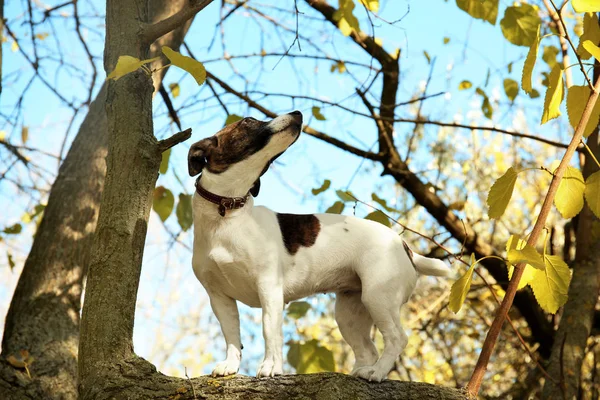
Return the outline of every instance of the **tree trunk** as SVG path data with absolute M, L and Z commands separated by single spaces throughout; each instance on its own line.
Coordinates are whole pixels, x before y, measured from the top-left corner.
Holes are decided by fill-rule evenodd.
M 93 101 L 52 187 L 44 215 L 18 283 L 6 318 L 0 365 L 0 398 L 50 398 L 77 398 L 77 356 L 79 332 L 79 318 L 82 284 L 90 254 L 106 172 L 106 160 L 108 131 L 105 107 L 107 90 L 106 83 Z M 152 21 L 162 20 L 179 10 L 187 0 L 170 1 L 152 0 L 148 5 Z M 178 48 L 182 42 L 190 22 L 153 44 L 152 53 L 159 54 L 161 45 Z M 6 361 L 6 357 L 13 355 L 18 356 L 21 350 L 26 350 L 35 358 L 29 368 L 32 378 L 28 377 L 25 370 L 15 368 Z M 162 70 L 155 78 L 154 87 L 159 86 L 166 70 Z M 155 68 L 165 63 L 162 59 L 156 63 Z
M 579 389 L 581 378 L 581 368 L 585 353 L 588 338 L 591 333 L 594 320 L 595 308 L 600 290 L 600 241 L 594 239 L 593 230 L 593 224 L 598 221 L 586 204 L 579 216 L 576 245 L 576 256 L 573 268 L 573 275 L 569 290 L 569 297 L 562 314 L 560 324 L 556 334 L 547 372 L 554 380 L 546 379 L 542 395 L 542 399 L 569 399 L 576 398 Z M 600 151 L 598 129 L 588 138 L 587 144 L 596 157 L 600 157 Z M 584 178 L 599 170 L 591 157 L 586 156 L 583 171 Z

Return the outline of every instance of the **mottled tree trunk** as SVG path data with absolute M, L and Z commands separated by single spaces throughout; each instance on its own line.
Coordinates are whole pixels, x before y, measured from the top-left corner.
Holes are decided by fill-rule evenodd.
M 93 101 L 52 187 L 45 212 L 13 297 L 6 317 L 0 362 L 0 398 L 61 398 L 71 399 L 77 397 L 77 361 L 79 330 L 79 319 L 82 285 L 89 259 L 105 177 L 108 131 L 105 107 L 107 91 L 106 83 Z M 152 0 L 147 7 L 153 21 L 162 20 L 180 9 L 186 0 L 168 1 Z M 161 45 L 179 48 L 190 22 L 153 44 L 152 53 L 159 54 Z M 17 369 L 4 360 L 11 355 L 18 355 L 21 350 L 26 350 L 35 358 L 30 367 L 31 380 L 23 369 Z M 166 69 L 155 77 L 154 85 L 159 86 Z M 164 64 L 162 59 L 156 66 Z

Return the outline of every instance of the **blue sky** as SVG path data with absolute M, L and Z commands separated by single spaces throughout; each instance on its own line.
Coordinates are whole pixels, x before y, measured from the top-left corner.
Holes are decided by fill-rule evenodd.
M 508 64 L 514 62 L 510 77 L 518 82 L 527 48 L 510 45 L 501 35 L 499 27 L 473 20 L 451 1 L 383 0 L 380 14 L 387 20 L 395 20 L 409 13 L 394 27 L 375 19 L 375 36 L 381 38 L 388 52 L 400 48 L 401 85 L 397 100 L 406 101 L 424 86 L 431 69 L 423 51 L 435 59 L 427 94 L 442 92 L 446 94 L 424 102 L 422 113 L 432 119 L 450 122 L 456 119 L 488 124 L 479 111 L 481 100 L 472 90 L 457 91 L 458 82 L 466 79 L 483 88 L 489 69 L 490 79 L 485 91 L 500 102 L 492 123 L 507 128 L 513 127 L 518 119 L 517 107 L 510 108 L 502 87 Z M 304 100 L 291 101 L 284 97 L 264 97 L 256 92 L 295 93 L 324 99 L 366 113 L 361 100 L 353 95 L 357 84 L 348 75 L 328 72 L 332 62 L 288 57 L 277 64 L 279 57 L 253 58 L 233 60 L 240 77 L 227 61 L 206 62 L 207 69 L 239 90 L 248 90 L 255 99 L 275 112 L 302 111 L 310 126 L 366 150 L 374 143 L 376 132 L 372 122 L 319 102 Z M 398 195 L 391 178 L 379 178 L 380 168 L 304 134 L 262 179 L 261 193 L 255 202 L 283 212 L 308 213 L 323 211 L 337 199 L 332 190 L 315 198 L 309 191 L 327 178 L 335 189 L 349 187 L 359 198 L 368 200 L 373 190 L 393 204 Z M 172 244 L 157 216 L 152 212 L 139 293 L 134 342 L 137 353 L 152 360 L 157 331 L 167 339 L 177 337 L 188 316 L 205 307 L 197 322 L 205 334 L 218 332 L 218 326 L 206 306 L 206 295 L 191 271 L 191 253 L 179 244 Z M 158 182 L 175 192 L 193 193 L 193 179 L 187 176 L 186 155 L 190 144 L 214 133 L 223 126 L 225 115 L 206 85 L 198 87 L 191 77 L 180 71 L 170 69 L 164 83 L 180 83 L 181 94 L 174 102 L 175 106 L 190 105 L 180 112 L 183 127 L 193 127 L 192 139 L 174 149 L 168 173 L 160 177 Z M 35 80 L 23 101 L 22 116 L 17 126 L 2 125 L 9 141 L 20 144 L 21 124 L 29 127 L 28 145 L 58 155 L 71 113 L 51 91 Z M 264 20 L 259 24 L 241 9 L 224 24 L 226 51 L 233 55 L 284 51 L 293 41 L 293 33 L 279 35 Z M 370 63 L 364 53 L 329 24 L 309 19 L 317 15 L 300 0 L 301 35 L 311 39 L 301 39 L 302 53 L 295 47 L 292 54 L 315 54 L 310 42 L 323 46 L 330 56 Z M 220 2 L 214 2 L 197 17 L 186 39 L 197 58 L 204 61 L 222 57 L 224 52 L 217 24 Z M 0 315 L 4 315 L 29 246 L 33 225 L 19 239 L 0 243 Z M 11 50 L 11 39 L 3 44 L 5 81 L 0 106 L 2 114 L 9 114 L 31 75 L 31 69 L 20 54 Z M 30 199 L 19 192 L 9 183 L 0 180 L 0 202 L 4 210 L 0 217 L 0 227 L 12 225 L 44 197 Z M 70 101 L 81 102 L 85 97 L 87 84 L 73 78 L 80 72 L 61 68 L 49 60 L 41 72 Z M 55 31 L 44 42 L 58 39 L 65 58 L 71 60 L 87 74 L 90 69 L 71 22 L 56 20 Z M 438 138 L 438 127 L 427 126 L 411 161 L 411 168 L 418 172 L 431 167 L 430 147 Z M 101 59 L 103 20 L 89 17 L 84 31 L 100 72 L 96 91 L 104 76 Z M 257 345 L 246 347 L 251 356 L 244 359 L 243 372 L 254 373 L 256 367 L 253 363 L 262 351 L 262 342 L 249 337 L 257 334 L 256 325 L 249 324 L 243 340 Z M 178 130 L 166 119 L 163 102 L 157 97 L 154 104 L 156 134 L 162 138 Z M 522 116 L 533 131 L 564 142 L 567 136 L 558 137 L 555 123 L 539 129 L 539 112 Z M 231 96 L 225 96 L 231 113 L 264 119 L 262 114 L 245 106 Z M 412 124 L 396 124 L 396 143 L 402 155 L 406 154 L 406 142 L 413 128 Z M 22 18 L 21 3 L 13 1 L 7 4 L 6 16 L 10 22 Z M 52 174 L 57 168 L 57 160 L 32 154 L 35 160 Z M 371 75 L 365 68 L 347 65 L 349 71 L 361 83 Z M 540 100 L 529 100 L 521 92 L 515 104 L 526 110 L 534 109 Z M 18 266 L 12 274 L 4 264 L 4 249 L 14 253 Z M 95 0 L 81 4 L 83 14 L 103 9 L 105 2 Z M 451 144 L 458 146 L 472 137 L 468 131 L 457 131 Z M 185 362 L 183 356 L 175 354 L 164 364 L 177 369 Z M 76 118 L 68 137 L 71 141 L 87 110 L 83 109 Z M 310 117 L 312 106 L 319 106 L 327 121 L 317 121 Z M 294 1 L 271 1 L 264 2 L 291 10 Z M 165 224 L 172 232 L 179 232 L 175 216 L 171 216 Z M 220 351 L 222 344 L 208 341 L 203 351 Z M 244 309 L 245 321 L 258 318 L 259 311 Z M 288 15 L 277 13 L 278 18 L 284 17 L 285 25 L 293 28 L 295 21 Z M 461 193 L 463 182 L 449 182 L 454 194 Z M 179 236 L 184 243 L 191 247 L 192 237 L 190 231 Z M 414 108 L 408 106 L 400 112 L 405 118 L 414 116 Z M 27 29 L 14 26 L 18 36 L 27 41 Z M 179 350 L 191 344 L 185 336 L 178 342 Z M 37 179 L 36 184 L 48 190 L 50 182 Z M 363 217 L 369 210 L 358 206 L 356 214 Z M 362 28 L 369 26 L 364 14 L 360 14 Z M 435 172 L 423 174 L 428 179 L 435 180 Z M 372 89 L 376 95 L 381 86 L 378 82 Z M 16 77 L 14 82 L 6 83 L 6 76 Z M 423 210 L 417 216 L 429 220 Z M 49 54 L 56 50 L 48 43 Z M 450 39 L 448 44 L 443 43 L 444 36 Z

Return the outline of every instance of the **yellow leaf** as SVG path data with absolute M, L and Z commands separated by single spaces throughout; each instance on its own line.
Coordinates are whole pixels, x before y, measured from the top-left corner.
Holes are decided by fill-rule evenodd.
M 567 99 L 567 112 L 571 126 L 576 130 L 588 100 L 591 94 L 591 89 L 587 86 L 572 86 L 568 88 Z M 598 125 L 600 118 L 600 102 L 597 101 L 595 104 L 587 124 L 583 132 L 584 137 L 588 137 Z
M 461 81 L 458 87 L 459 90 L 464 90 L 468 89 L 472 87 L 472 83 L 471 82 L 467 80 L 462 80 L 464 81 Z
M 514 102 L 515 99 L 518 94 L 519 90 L 519 86 L 517 82 L 512 79 L 508 78 L 506 78 L 503 82 L 505 93 L 511 102 Z
M 163 152 L 162 155 L 161 162 L 159 170 L 160 174 L 166 174 L 167 171 L 169 166 L 169 159 L 171 154 L 171 150 L 169 147 L 169 149 Z
M 374 12 L 377 13 L 379 9 L 379 0 L 360 0 L 362 4 L 366 6 L 369 10 Z
M 312 113 L 316 120 L 322 121 L 326 120 L 325 116 L 321 113 L 321 111 L 320 107 L 318 107 L 314 106 L 313 108 L 312 106 Z
M 13 41 L 11 47 L 12 52 L 15 52 L 19 50 L 19 46 L 17 42 L 15 41 Z
M 154 58 L 145 60 L 139 60 L 138 58 L 126 55 L 118 57 L 117 64 L 114 70 L 108 75 L 106 79 L 111 79 L 118 80 L 123 76 L 130 73 L 135 71 L 144 65 L 159 59 L 159 57 Z
M 555 314 L 559 308 L 565 304 L 568 298 L 568 289 L 571 279 L 571 273 L 567 264 L 558 256 L 544 255 L 545 269 L 542 271 L 538 270 L 534 270 L 534 276 L 529 283 L 533 291 L 535 297 L 542 309 L 549 313 Z
M 506 39 L 511 43 L 520 46 L 530 46 L 535 42 L 541 19 L 539 15 L 539 9 L 529 4 L 523 3 L 514 6 L 510 6 L 505 9 L 504 16 L 500 22 L 502 32 Z
M 510 167 L 503 176 L 498 179 L 492 186 L 487 197 L 487 204 L 489 207 L 488 216 L 491 218 L 500 218 L 504 213 L 512 195 L 517 177 L 517 171 L 512 167 Z
M 23 145 L 24 144 L 27 142 L 29 133 L 29 128 L 26 126 L 24 126 L 23 125 L 21 135 Z
M 475 254 L 471 254 L 470 265 L 469 269 L 452 285 L 449 300 L 449 309 L 455 313 L 457 313 L 461 309 L 471 285 L 474 269 L 476 262 L 474 255 Z
M 337 22 L 338 27 L 344 36 L 349 36 L 353 31 L 359 31 L 359 23 L 357 18 L 353 15 L 353 11 L 355 6 L 353 0 L 338 0 L 339 4 L 339 8 L 335 11 L 333 15 L 333 19 Z
M 572 0 L 572 5 L 574 10 L 579 13 L 586 12 L 596 12 L 600 11 L 600 0 Z
M 539 47 L 540 39 L 540 25 L 538 28 L 536 38 L 531 45 L 524 64 L 522 75 L 521 85 L 523 89 L 528 95 L 532 93 L 532 77 L 533 71 L 536 61 Z
M 586 60 L 591 58 L 591 54 L 583 47 L 583 43 L 588 40 L 595 44 L 600 43 L 600 28 L 597 15 L 594 13 L 585 13 L 583 19 L 583 33 L 580 37 L 579 43 L 577 48 L 577 52 L 582 59 Z
M 533 246 L 527 244 L 521 249 L 516 248 L 508 250 L 507 255 L 507 259 L 512 265 L 516 265 L 522 263 L 526 263 L 537 269 L 543 270 L 545 267 L 543 257 L 537 251 Z
M 532 267 L 527 263 L 524 268 L 525 268 L 518 284 L 517 291 L 522 289 L 529 284 L 534 277 L 537 270 Z M 508 277 L 511 281 L 514 269 L 514 265 L 508 265 Z
M 228 115 L 225 122 L 225 126 L 234 123 L 243 119 L 244 118 L 240 116 L 235 114 L 231 114 L 229 115 Z
M 46 39 L 49 35 L 47 32 L 42 32 L 44 33 L 37 33 L 35 36 L 37 39 L 42 41 Z
M 600 218 L 600 171 L 599 171 L 592 174 L 587 178 L 585 186 L 585 198 L 589 207 L 596 216 L 598 218 Z
M 483 20 L 493 25 L 495 25 L 498 13 L 498 8 L 499 0 L 489 0 L 485 1 L 477 0 L 456 0 L 457 7 L 461 9 L 466 12 L 474 18 Z
M 0 131 L 0 141 L 4 141 L 6 137 L 6 131 Z
M 172 64 L 186 71 L 191 74 L 199 85 L 201 85 L 205 82 L 206 78 L 206 71 L 204 65 L 200 62 L 190 57 L 185 56 L 173 50 L 167 46 L 163 46 L 162 51 Z
M 584 204 L 584 198 L 585 184 L 584 179 L 580 171 L 576 168 L 568 166 L 560 183 L 554 201 L 555 206 L 564 218 L 572 218 L 580 212 Z
M 561 115 L 560 109 L 560 105 L 564 96 L 563 73 L 559 63 L 552 68 L 548 78 L 549 83 L 545 97 L 543 115 L 542 114 L 541 124 L 544 124 L 552 119 L 556 118 Z
M 173 98 L 177 98 L 179 96 L 180 92 L 180 87 L 178 83 L 171 83 L 170 85 L 169 83 L 169 88 L 173 97 Z

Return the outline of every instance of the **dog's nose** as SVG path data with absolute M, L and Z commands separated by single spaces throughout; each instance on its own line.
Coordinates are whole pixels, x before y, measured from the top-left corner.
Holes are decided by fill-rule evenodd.
M 289 115 L 293 116 L 296 121 L 300 124 L 302 124 L 303 120 L 303 116 L 302 113 L 296 110 L 291 112 L 290 111 Z

